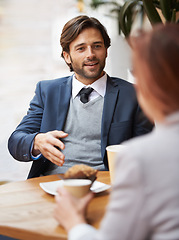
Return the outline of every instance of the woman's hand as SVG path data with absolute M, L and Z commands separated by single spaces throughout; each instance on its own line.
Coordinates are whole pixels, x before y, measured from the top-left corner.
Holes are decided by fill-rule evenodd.
M 55 208 L 54 215 L 55 219 L 65 228 L 67 232 L 73 227 L 78 224 L 85 223 L 86 223 L 85 216 L 87 206 L 89 202 L 90 202 L 94 195 L 91 191 L 85 196 L 82 198 L 77 198 L 73 196 L 64 188 L 59 188 L 57 192 L 58 192 L 58 194 L 55 198 L 57 203 Z

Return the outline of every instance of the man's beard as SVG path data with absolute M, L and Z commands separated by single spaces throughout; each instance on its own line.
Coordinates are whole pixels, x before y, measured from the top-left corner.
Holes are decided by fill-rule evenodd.
M 74 64 L 72 59 L 70 55 L 71 62 L 71 66 L 74 72 L 83 77 L 83 78 L 90 79 L 97 79 L 101 76 L 101 72 L 102 73 L 105 66 L 105 59 L 102 61 L 99 60 L 95 58 L 91 60 L 89 60 L 82 64 L 82 67 L 76 66 L 76 64 Z M 85 64 L 91 64 L 89 63 L 94 61 L 97 61 L 99 66 L 97 70 L 93 71 L 87 70 L 85 70 Z

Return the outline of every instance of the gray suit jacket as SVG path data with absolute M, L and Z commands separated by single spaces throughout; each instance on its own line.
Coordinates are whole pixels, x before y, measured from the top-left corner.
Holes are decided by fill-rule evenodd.
M 179 112 L 167 119 L 166 124 L 157 125 L 153 132 L 135 139 L 129 141 L 125 143 L 127 147 L 116 159 L 116 173 L 115 182 L 113 187 L 109 205 L 100 229 L 98 232 L 87 225 L 82 227 L 78 226 L 71 230 L 69 240 L 89 240 L 147 240 L 179 240 Z M 77 236 L 76 233 L 80 235 L 74 239 L 73 236 Z
M 12 134 L 8 143 L 9 150 L 14 158 L 20 161 L 32 161 L 30 151 L 30 147 L 36 134 L 40 132 L 46 132 L 54 130 L 63 130 L 64 125 L 68 111 L 72 89 L 72 76 L 54 80 L 42 81 L 37 84 L 35 95 L 30 104 L 30 107 L 27 114 L 23 119 L 17 128 Z M 135 91 L 133 85 L 119 78 L 110 78 L 108 75 L 106 92 L 104 100 L 101 135 L 101 155 L 107 170 L 108 167 L 106 153 L 105 149 L 107 145 L 118 144 L 130 138 L 144 134 L 152 130 L 153 125 L 149 122 L 140 109 L 137 101 Z M 33 161 L 33 164 L 28 177 L 37 177 L 48 167 L 49 161 L 43 157 L 41 159 Z

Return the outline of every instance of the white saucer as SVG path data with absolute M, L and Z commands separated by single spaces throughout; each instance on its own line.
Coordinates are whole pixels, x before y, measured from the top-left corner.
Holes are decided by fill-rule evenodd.
M 46 192 L 52 195 L 57 195 L 57 189 L 58 187 L 63 186 L 63 180 L 58 180 L 56 181 L 46 182 L 40 183 L 40 187 Z M 95 181 L 92 185 L 90 189 L 91 191 L 95 193 L 99 193 L 109 189 L 111 186 L 98 181 Z

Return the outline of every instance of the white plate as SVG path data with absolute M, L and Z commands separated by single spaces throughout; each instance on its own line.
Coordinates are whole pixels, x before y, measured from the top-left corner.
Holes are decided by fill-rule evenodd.
M 40 187 L 46 192 L 52 195 L 57 195 L 57 188 L 61 186 L 63 186 L 63 180 L 58 180 L 56 181 L 46 182 L 40 183 Z M 99 193 L 104 191 L 110 188 L 111 186 L 98 181 L 95 181 L 91 187 L 90 190 L 95 193 Z

